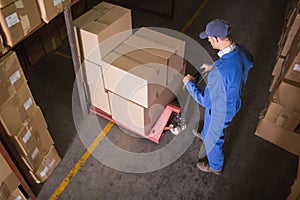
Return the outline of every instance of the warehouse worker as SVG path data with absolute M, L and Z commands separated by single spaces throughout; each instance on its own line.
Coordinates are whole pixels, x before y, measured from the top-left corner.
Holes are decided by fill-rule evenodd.
M 231 28 L 229 23 L 220 19 L 215 19 L 207 24 L 206 30 L 199 35 L 201 39 L 207 38 L 213 48 L 220 51 L 217 53 L 220 58 L 212 64 L 205 64 L 200 67 L 208 72 L 207 85 L 203 91 L 199 89 L 193 81 L 195 78 L 188 74 L 184 77 L 183 81 L 187 90 L 194 99 L 198 103 L 205 108 L 204 125 L 201 133 L 195 132 L 194 134 L 204 142 L 208 161 L 201 162 L 197 162 L 197 166 L 201 171 L 213 173 L 217 175 L 220 175 L 223 169 L 224 157 L 222 148 L 224 143 L 224 129 L 227 127 L 241 107 L 241 95 L 243 86 L 246 82 L 248 73 L 253 65 L 252 57 L 249 51 L 244 47 L 232 41 L 231 34 Z

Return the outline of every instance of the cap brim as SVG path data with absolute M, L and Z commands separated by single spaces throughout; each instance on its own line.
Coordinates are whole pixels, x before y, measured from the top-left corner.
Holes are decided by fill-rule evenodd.
M 205 39 L 209 37 L 208 36 L 206 32 L 204 31 L 200 33 L 199 36 L 201 39 Z

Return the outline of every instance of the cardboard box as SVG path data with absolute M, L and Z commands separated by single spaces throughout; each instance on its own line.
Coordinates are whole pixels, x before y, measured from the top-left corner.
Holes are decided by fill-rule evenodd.
M 24 195 L 19 188 L 16 188 L 10 195 L 8 199 L 9 200 L 25 200 L 27 199 Z
M 60 46 L 61 46 L 62 42 L 61 40 L 57 29 L 53 29 L 51 33 L 51 34 L 41 36 L 42 43 L 44 48 L 46 52 L 46 54 L 48 54 L 50 53 L 56 49 Z
M 4 181 L 12 172 L 12 171 L 8 164 L 2 155 L 1 153 L 0 156 L 0 169 L 1 167 L 0 174 L 0 183 Z
M 12 51 L 11 51 L 1 57 L 0 60 L 0 91 L 1 95 L 0 96 L 0 105 L 7 101 L 9 97 L 13 96 L 16 91 L 20 89 L 26 82 L 26 79 L 22 69 L 19 63 L 16 53 Z
M 173 93 L 168 89 L 164 89 L 163 91 L 149 107 L 150 108 L 145 108 L 126 99 L 122 98 L 122 97 L 111 92 L 108 93 L 111 107 L 112 111 L 112 118 L 123 125 L 126 128 L 136 133 L 143 135 L 148 134 L 150 130 L 156 122 L 160 116 L 164 109 L 167 104 L 173 101 L 175 97 Z
M 14 142 L 18 144 L 19 152 L 24 153 L 21 157 L 29 169 L 33 170 L 37 169 L 41 162 L 44 156 L 49 150 L 54 143 L 50 134 L 47 128 L 47 125 L 43 115 L 40 109 L 37 109 L 33 115 L 28 121 L 26 128 L 21 130 L 19 134 L 14 136 Z M 24 152 L 25 148 L 25 154 Z
M 96 63 L 98 62 L 106 55 L 121 43 L 132 34 L 131 10 L 118 6 L 112 5 L 111 4 L 112 8 L 100 11 L 92 8 L 92 12 L 95 12 L 97 17 L 94 18 L 94 20 L 89 20 L 93 18 L 91 18 L 86 15 L 87 19 L 82 25 L 80 29 L 80 39 L 79 43 L 82 51 L 80 54 L 83 58 L 88 59 Z M 76 19 L 75 25 L 79 23 Z
M 0 181 L 0 197 L 2 197 L 6 200 L 11 198 L 9 197 L 13 194 L 17 194 L 13 192 L 17 189 L 20 184 L 20 183 L 15 174 L 14 173 L 10 173 L 1 183 Z
M 93 87 L 95 86 L 89 85 L 87 86 L 88 90 L 88 95 L 91 105 L 92 105 L 102 110 L 108 114 L 111 115 L 111 108 L 110 108 L 108 92 L 107 92 L 104 90 Z
M 17 0 L 0 0 L 0 8 L 6 7 L 8 5 L 16 1 Z
M 291 65 L 289 66 L 288 67 L 287 71 L 284 77 L 285 79 L 299 83 L 300 83 L 300 51 L 298 51 L 298 54 L 294 57 Z
M 1 34 L 0 35 L 0 54 L 1 54 L 5 52 L 5 48 L 3 38 Z
M 286 130 L 286 129 L 279 126 L 278 126 L 267 119 L 264 118 L 259 121 L 255 134 L 260 137 L 284 149 L 296 155 L 300 155 L 300 134 L 295 133 L 291 131 Z
M 12 136 L 18 133 L 23 125 L 24 122 L 30 118 L 37 109 L 34 99 L 27 84 L 24 84 L 8 101 L 1 106 L 0 107 L 0 119 L 8 134 Z
M 54 146 L 53 145 L 45 156 L 44 156 L 42 161 L 39 167 L 35 170 L 34 171 L 30 171 L 30 173 L 35 180 L 37 184 L 45 181 L 51 174 L 58 165 L 60 163 L 61 159 L 58 154 Z
M 92 105 L 104 111 L 109 114 L 111 114 L 111 111 L 109 103 L 108 94 L 105 90 L 102 72 L 102 68 L 101 66 L 94 63 L 87 61 L 89 60 L 84 60 L 82 67 L 83 67 L 83 70 L 85 82 L 87 84 L 86 89 L 87 87 L 88 98 L 91 104 Z
M 140 64 L 134 60 L 127 57 L 114 52 L 112 52 L 105 57 L 100 64 L 103 70 L 104 86 L 107 90 L 111 91 L 146 108 L 152 103 L 163 90 L 164 87 L 162 87 L 166 82 L 166 69 L 161 67 Z
M 273 78 L 271 84 L 269 88 L 269 92 L 272 92 L 273 91 L 275 87 L 279 80 L 280 81 L 282 78 L 282 72 L 283 74 L 282 70 L 283 64 L 285 59 L 283 58 L 278 58 L 278 60 L 277 60 L 275 65 L 274 66 L 272 73 Z
M 298 13 L 295 17 L 293 22 L 291 26 L 288 30 L 285 42 L 284 42 L 281 53 L 281 56 L 287 56 L 287 54 L 289 51 L 293 41 L 295 37 L 297 32 L 298 32 L 300 25 L 300 13 Z
M 300 122 L 300 112 L 295 111 L 295 110 L 290 108 L 284 107 L 278 104 L 272 102 L 269 106 L 265 115 L 266 120 L 267 119 L 278 126 L 282 127 L 290 131 L 294 131 L 294 130 L 298 125 Z
M 60 13 L 63 12 L 64 8 L 71 4 L 71 0 L 36 0 L 38 1 L 39 9 L 41 13 L 41 16 L 44 22 L 48 23 Z
M 6 7 L 1 9 L 0 14 L 0 20 L 2 29 L 4 33 L 6 44 L 11 47 L 13 46 L 23 39 L 27 35 L 37 27 L 41 22 L 40 16 L 38 8 L 36 1 L 28 0 L 18 0 L 14 3 L 10 4 Z
M 279 104 L 283 106 L 291 109 L 295 109 L 296 111 L 300 112 L 300 103 L 299 105 L 300 97 L 300 88 L 289 84 L 284 82 L 281 82 L 275 93 L 273 97 L 273 102 Z
M 125 43 L 122 44 L 115 49 L 113 50 L 120 54 L 126 56 L 139 62 L 140 63 L 152 66 L 156 66 L 158 68 L 165 68 L 166 70 L 166 77 L 167 75 L 165 86 L 170 83 L 170 81 L 174 78 L 175 74 L 175 72 L 182 71 L 183 65 L 183 59 L 179 56 L 171 52 L 160 49 L 152 49 L 148 48 L 142 49 L 137 49 L 137 48 L 130 45 L 126 44 L 126 40 Z
M 184 58 L 185 48 L 185 41 L 180 40 L 176 38 L 154 30 L 153 30 L 149 28 L 143 27 L 139 29 L 135 33 L 135 35 L 140 36 L 142 37 L 163 45 L 171 47 L 171 48 L 176 50 L 176 54 L 180 56 L 182 58 Z
M 41 59 L 45 57 L 46 53 L 43 46 L 39 36 L 37 35 L 39 34 L 35 34 L 25 40 L 23 43 L 26 55 L 30 63 L 30 66 L 32 66 L 38 63 Z

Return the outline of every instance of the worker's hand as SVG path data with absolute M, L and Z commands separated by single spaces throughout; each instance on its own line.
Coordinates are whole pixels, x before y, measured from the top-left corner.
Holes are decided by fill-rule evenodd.
M 194 80 L 194 77 L 189 74 L 188 74 L 184 77 L 183 82 L 185 86 L 187 82 L 191 80 Z
M 202 73 L 205 73 L 211 71 L 212 67 L 212 64 L 205 64 L 207 63 L 204 64 L 199 68 L 204 70 L 203 71 Z

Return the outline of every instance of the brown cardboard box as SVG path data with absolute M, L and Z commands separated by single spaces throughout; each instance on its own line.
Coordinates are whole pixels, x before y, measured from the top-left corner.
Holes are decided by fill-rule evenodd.
M 39 34 L 35 34 L 25 40 L 23 43 L 26 55 L 30 63 L 30 66 L 32 66 L 39 62 L 41 59 L 45 57 L 46 53 L 43 46 L 39 36 L 37 35 Z
M 4 181 L 12 172 L 12 171 L 8 164 L 2 155 L 1 153 L 0 156 L 0 170 L 1 168 L 0 173 L 0 183 Z
M 148 39 L 151 41 L 171 47 L 171 48 L 176 50 L 176 54 L 180 56 L 182 58 L 184 58 L 185 45 L 185 41 L 180 40 L 176 38 L 159 32 L 151 29 L 150 28 L 142 27 L 136 33 L 135 31 L 135 35 L 140 36 L 144 38 Z
M 5 52 L 5 48 L 3 38 L 1 34 L 0 35 L 0 54 L 3 54 Z
M 291 192 L 289 196 L 288 200 L 299 200 L 300 192 L 300 177 L 298 177 L 295 181 L 292 187 L 291 188 Z
M 71 4 L 71 0 L 37 0 L 41 14 L 41 16 L 44 22 L 48 23 L 55 17 L 60 13 L 64 11 L 62 10 L 67 7 L 67 6 Z
M 8 5 L 16 1 L 17 0 L 0 0 L 0 8 L 6 7 Z
M 0 105 L 4 103 L 11 96 L 25 84 L 26 82 L 25 75 L 24 77 L 23 71 L 20 65 L 17 57 L 15 52 L 11 51 L 6 54 L 0 58 L 0 93 L 1 91 L 0 100 Z
M 290 131 L 294 131 L 294 130 L 298 125 L 300 122 L 300 112 L 298 112 L 291 108 L 284 107 L 278 104 L 272 102 L 269 106 L 265 115 L 266 120 L 267 119 L 278 126 L 282 127 Z
M 16 188 L 10 195 L 8 199 L 9 200 L 26 200 L 26 198 L 19 188 Z
M 79 41 L 80 47 L 82 52 L 80 54 L 83 58 L 88 59 L 96 63 L 100 61 L 103 57 L 120 44 L 127 38 L 132 34 L 131 11 L 125 8 L 111 4 L 112 8 L 100 11 L 92 8 L 91 12 L 96 13 L 94 19 L 86 14 L 82 20 L 80 16 L 78 20 L 74 23 L 77 28 L 80 28 L 80 33 L 77 35 L 80 37 Z M 81 26 L 80 24 L 78 21 L 81 21 Z M 78 23 L 80 26 L 76 26 Z M 102 2 L 100 5 L 104 3 Z
M 51 174 L 58 165 L 60 163 L 61 159 L 58 154 L 54 146 L 53 145 L 44 157 L 41 163 L 36 170 L 32 171 L 30 171 L 30 173 L 37 183 L 40 183 L 45 181 Z
M 148 134 L 153 125 L 154 125 L 164 109 L 166 105 L 174 100 L 175 96 L 170 90 L 164 89 L 160 95 L 156 99 L 149 108 L 145 108 L 139 105 L 125 99 L 120 96 L 113 93 L 109 91 L 109 98 L 112 111 L 112 118 L 123 125 L 126 128 L 134 132 L 138 133 L 142 135 Z
M 285 41 L 284 42 L 281 52 L 281 56 L 286 56 L 290 48 L 295 37 L 297 32 L 298 32 L 300 25 L 300 13 L 298 13 L 295 17 L 293 22 L 291 26 L 288 30 Z
M 27 84 L 24 84 L 8 101 L 1 106 L 0 107 L 0 119 L 8 134 L 12 136 L 18 133 L 22 127 L 24 122 L 31 117 L 34 112 L 36 111 L 37 107 L 31 93 L 29 88 L 28 88 Z
M 294 57 L 291 65 L 289 66 L 288 67 L 287 71 L 284 77 L 285 79 L 290 80 L 295 82 L 300 83 L 300 51 L 298 51 L 298 54 Z
M 1 9 L 0 14 L 0 20 L 2 29 L 4 33 L 6 44 L 11 47 L 18 43 L 23 37 L 27 35 L 39 25 L 41 24 L 41 21 L 39 12 L 36 1 L 28 0 L 17 0 L 16 2 L 11 4 L 6 7 Z
M 300 155 L 300 134 L 295 133 L 291 131 L 289 131 L 284 128 L 278 126 L 267 119 L 264 118 L 259 121 L 255 134 L 272 143 L 296 155 Z
M 289 84 L 284 82 L 281 82 L 275 93 L 273 97 L 273 102 L 277 103 L 281 105 L 290 109 L 294 109 L 299 112 L 300 112 L 300 103 L 299 105 L 300 97 L 300 88 Z
M 273 91 L 275 87 L 278 82 L 282 77 L 282 72 L 283 74 L 282 70 L 283 64 L 285 59 L 283 58 L 278 58 L 278 60 L 277 60 L 275 65 L 274 66 L 272 73 L 273 78 L 271 84 L 269 88 L 269 92 L 272 92 Z
M 108 90 L 113 92 L 146 108 L 152 103 L 163 90 L 166 82 L 166 69 L 155 66 L 141 64 L 132 59 L 114 52 L 112 52 L 106 56 L 100 64 L 102 66 L 104 82 L 104 87 Z
M 14 173 L 10 173 L 1 183 L 0 181 L 0 193 L 2 197 L 4 197 L 5 200 L 10 199 L 11 199 L 10 197 L 14 192 L 18 186 L 21 184 Z
M 25 154 L 20 156 L 24 159 L 23 160 L 27 166 L 30 170 L 34 170 L 38 168 L 44 155 L 48 152 L 50 148 L 54 143 L 48 130 L 46 122 L 42 113 L 38 108 L 29 120 L 25 130 L 21 130 L 19 135 L 14 136 L 14 142 L 18 144 L 18 148 L 20 149 L 20 153 L 23 152 L 21 148 L 25 149 Z
M 62 43 L 62 41 L 61 40 L 57 29 L 53 29 L 51 33 L 52 34 L 45 35 L 41 37 L 42 43 L 46 52 L 46 54 L 48 54 L 50 53 L 59 47 Z

